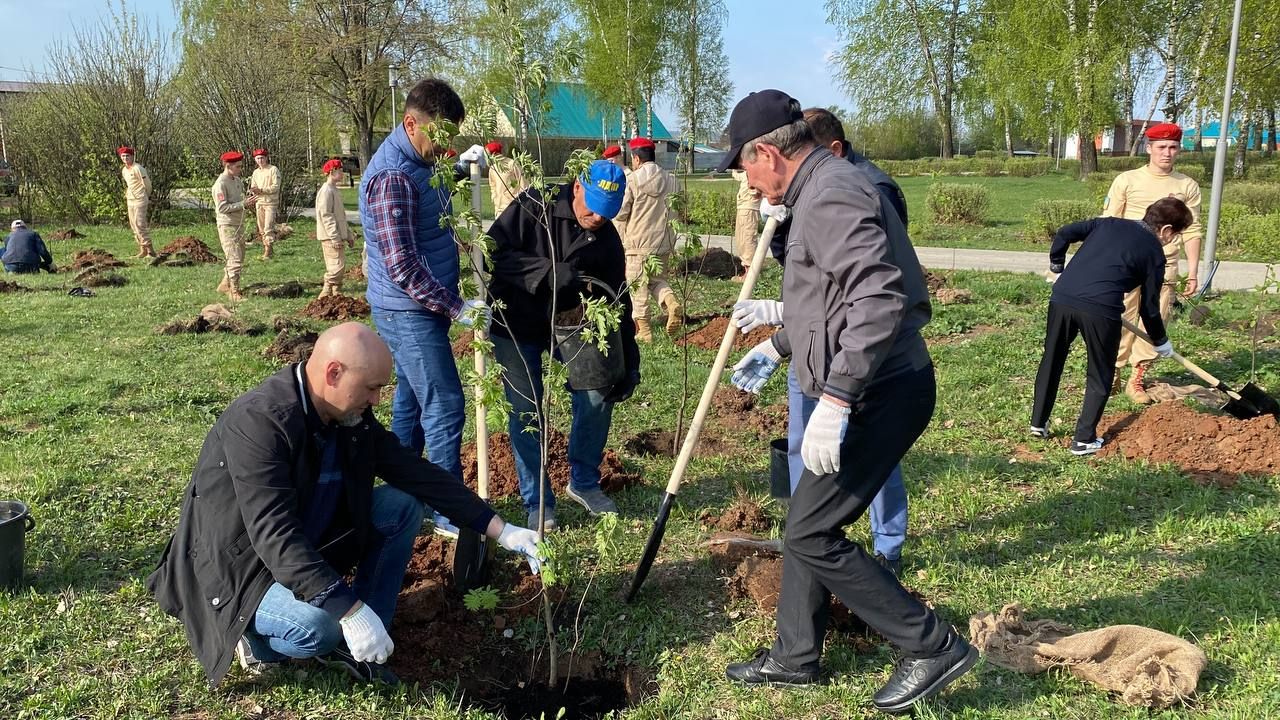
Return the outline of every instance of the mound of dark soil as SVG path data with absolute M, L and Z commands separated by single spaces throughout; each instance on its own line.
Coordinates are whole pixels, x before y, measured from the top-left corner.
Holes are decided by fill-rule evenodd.
M 265 332 L 265 327 L 258 325 L 249 325 L 234 318 L 229 310 L 218 304 L 205 306 L 196 317 L 190 320 L 176 319 L 156 329 L 158 333 L 166 335 L 189 334 L 202 334 L 212 332 L 218 332 L 249 336 L 256 336 Z
M 96 268 L 92 268 L 77 275 L 74 280 L 75 283 L 88 287 L 119 287 L 127 284 L 127 279 L 118 273 L 110 272 L 103 272 Z
M 370 306 L 364 299 L 350 296 L 339 295 L 319 298 L 312 301 L 300 311 L 300 315 L 324 321 L 346 321 L 369 316 L 371 311 Z
M 49 239 L 58 241 L 80 239 L 88 237 L 74 228 L 60 228 L 49 234 Z
M 668 429 L 648 429 L 640 432 L 625 441 L 623 447 L 628 454 L 640 456 L 654 456 L 672 458 L 677 456 L 685 436 L 681 436 L 680 443 L 676 443 L 675 433 Z M 704 424 L 694 453 L 695 457 L 712 457 L 725 455 L 732 449 L 723 439 L 717 436 L 709 424 Z
M 1122 455 L 1129 459 L 1143 459 L 1156 463 L 1173 463 L 1202 483 L 1212 483 L 1225 487 L 1233 486 L 1240 475 L 1274 476 L 1280 473 L 1280 429 L 1275 418 L 1269 415 L 1248 420 L 1199 412 L 1178 401 L 1161 402 L 1140 413 L 1125 413 L 1106 416 L 1100 424 L 1099 433 L 1106 440 L 1099 457 Z
M 726 331 L 730 326 L 730 318 L 722 316 L 712 318 L 707 324 L 690 330 L 677 340 L 677 344 L 689 343 L 696 347 L 714 351 L 718 349 Z M 735 330 L 734 347 L 738 349 L 749 348 L 771 337 L 775 330 L 771 327 L 758 327 L 745 335 Z
M 298 281 L 290 281 L 279 285 L 274 286 L 263 283 L 256 283 L 245 288 L 245 292 L 257 296 L 278 299 L 288 299 L 301 297 L 307 294 L 307 287 Z
M 758 404 L 759 397 L 754 394 L 741 391 L 730 385 L 720 387 L 716 390 L 712 400 L 712 410 L 721 425 L 770 437 L 786 434 L 788 411 L 785 402 L 766 406 Z
M 451 351 L 454 357 L 459 359 L 471 357 L 472 353 L 471 343 L 474 337 L 473 332 L 468 330 L 463 332 L 458 338 L 451 343 Z
M 746 495 L 739 495 L 736 501 L 721 514 L 716 515 L 711 511 L 706 511 L 702 518 L 707 523 L 722 531 L 731 532 L 742 532 L 756 534 L 767 532 L 772 524 L 768 516 L 760 505 Z
M 286 364 L 298 362 L 305 362 L 310 356 L 314 348 L 315 343 L 318 338 L 318 333 L 311 331 L 300 331 L 285 329 L 279 331 L 276 337 L 263 351 L 264 357 Z
M 14 282 L 0 280 L 0 293 L 5 293 L 24 292 L 29 291 L 29 289 Z
M 344 279 L 355 282 L 364 282 L 367 280 L 362 263 L 357 262 L 352 264 L 347 270 Z
M 680 274 L 699 274 L 716 279 L 728 279 L 744 273 L 744 267 L 740 260 L 723 249 L 712 248 L 685 261 L 678 266 L 676 272 Z
M 508 435 L 504 433 L 493 433 L 489 439 L 489 492 L 492 499 L 519 495 L 519 479 Z M 618 492 L 640 481 L 640 474 L 626 470 L 619 456 L 612 450 L 606 450 L 600 466 L 602 489 L 607 493 Z M 554 489 L 559 493 L 567 486 L 570 472 L 567 437 L 563 433 L 553 430 L 550 439 L 550 455 L 547 471 Z M 461 459 L 465 483 L 474 490 L 477 486 L 476 447 L 474 442 L 463 445 Z
M 124 262 L 119 260 L 105 250 L 98 248 L 75 251 L 72 256 L 71 263 L 62 270 L 78 273 L 89 268 L 98 268 L 102 269 L 126 266 Z
M 161 257 L 183 254 L 193 263 L 220 263 L 221 259 L 212 252 L 208 245 L 195 236 L 180 236 L 162 248 L 159 252 Z
M 947 285 L 947 278 L 943 276 L 931 272 L 923 268 L 923 265 L 921 269 L 923 273 L 928 290 L 932 293 L 936 293 Z

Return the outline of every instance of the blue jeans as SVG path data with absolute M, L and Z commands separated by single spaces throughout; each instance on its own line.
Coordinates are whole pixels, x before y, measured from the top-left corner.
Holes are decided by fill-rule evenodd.
M 39 265 L 32 263 L 5 263 L 4 268 L 6 272 L 16 274 L 38 274 L 41 269 Z
M 540 433 L 527 431 L 530 426 L 538 428 L 538 407 L 543 394 L 542 372 L 543 350 L 537 345 L 525 344 L 494 334 L 492 338 L 495 357 L 503 369 L 504 393 L 513 407 L 508 419 L 508 428 L 519 477 L 521 495 L 527 512 L 538 508 L 538 483 L 541 454 Z M 595 390 L 571 391 L 572 422 L 568 443 L 568 458 L 570 466 L 570 486 L 576 491 L 598 490 L 600 482 L 600 466 L 610 427 L 613 403 L 605 402 L 605 393 Z M 548 471 L 545 493 L 547 508 L 554 508 L 555 502 Z
M 869 518 L 875 551 L 892 560 L 899 559 L 908 524 L 908 499 L 900 464 L 895 468 L 869 506 Z M 788 465 L 791 490 L 794 497 L 804 466 L 800 453 L 805 427 L 818 401 L 804 395 L 800 390 L 793 364 L 788 371 Z
M 451 320 L 441 315 L 425 311 L 390 311 L 374 309 L 372 314 L 378 333 L 387 343 L 393 355 L 397 380 L 393 401 L 391 430 L 404 446 L 421 455 L 425 451 L 427 459 L 462 480 L 460 457 L 462 433 L 465 422 L 465 402 L 462 386 L 448 336 Z
M 386 627 L 390 628 L 406 568 L 412 555 L 414 540 L 422 525 L 424 507 L 415 497 L 393 487 L 384 485 L 373 489 L 371 518 L 375 531 L 371 545 L 358 565 L 353 589 L 357 596 L 377 614 Z M 296 599 L 292 591 L 277 582 L 270 587 L 260 604 L 245 634 L 255 656 L 263 661 L 274 662 L 289 658 L 305 658 L 328 654 L 344 640 L 339 620 L 323 609 Z

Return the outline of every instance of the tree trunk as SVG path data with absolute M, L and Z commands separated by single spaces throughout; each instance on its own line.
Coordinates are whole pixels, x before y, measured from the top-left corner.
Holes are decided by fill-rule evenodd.
M 1267 128 L 1270 135 L 1270 141 L 1267 145 L 1266 157 L 1270 157 L 1277 151 L 1277 142 L 1276 133 L 1277 129 L 1276 116 L 1276 109 L 1273 107 L 1267 109 Z
M 1132 157 L 1137 154 L 1137 148 L 1142 137 L 1154 116 L 1155 111 L 1159 101 L 1164 92 L 1166 85 L 1161 85 L 1153 98 L 1149 111 L 1145 117 L 1140 129 L 1134 136 L 1131 141 L 1127 154 Z M 1169 83 L 1172 79 L 1172 68 L 1170 67 L 1166 72 L 1164 83 Z
M 1004 135 L 1006 154 L 1008 158 L 1014 158 L 1013 151 L 1010 114 L 1007 106 L 1003 108 L 1004 131 Z
M 1193 148 L 1195 153 L 1200 154 L 1204 152 L 1204 144 L 1203 144 L 1205 112 L 1200 103 L 1197 103 L 1196 118 L 1196 135 Z
M 373 153 L 373 126 L 369 118 L 359 115 L 352 116 L 358 147 L 358 153 L 361 163 L 361 168 L 367 168 Z
M 1252 131 L 1252 118 L 1250 113 L 1247 109 L 1242 115 L 1242 120 L 1237 137 L 1235 149 L 1232 175 L 1236 180 L 1244 177 L 1246 169 L 1246 150 Z
M 1113 143 L 1113 153 L 1115 148 L 1124 147 L 1128 148 L 1128 154 L 1132 155 L 1134 151 L 1129 135 L 1131 128 L 1131 122 L 1134 112 L 1134 96 L 1136 92 L 1136 84 L 1133 79 L 1134 74 L 1133 65 L 1133 58 L 1131 54 L 1126 60 L 1122 70 L 1121 83 L 1123 95 L 1122 117 L 1124 121 L 1123 132 L 1117 133 Z
M 1178 41 L 1179 25 L 1178 4 L 1175 0 L 1170 3 L 1167 41 L 1165 55 L 1166 68 L 1165 81 L 1165 87 L 1167 91 L 1166 105 L 1164 111 L 1166 122 L 1177 123 L 1180 110 L 1177 99 L 1177 78 L 1176 71 L 1179 59 L 1178 54 Z

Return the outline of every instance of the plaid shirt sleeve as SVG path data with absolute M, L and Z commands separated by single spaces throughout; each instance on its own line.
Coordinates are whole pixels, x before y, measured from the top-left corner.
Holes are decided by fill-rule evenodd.
M 414 223 L 417 200 L 415 190 L 408 178 L 397 172 L 386 172 L 373 179 L 367 191 L 367 205 L 372 226 L 367 234 L 375 239 L 382 254 L 390 278 L 414 300 L 430 311 L 453 318 L 459 317 L 463 307 L 462 297 L 436 280 L 431 271 L 418 257 L 414 240 Z

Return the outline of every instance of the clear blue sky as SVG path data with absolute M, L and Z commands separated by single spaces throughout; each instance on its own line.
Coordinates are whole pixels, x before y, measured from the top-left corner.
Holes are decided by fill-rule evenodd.
M 778 12 L 779 3 L 760 0 L 728 0 L 729 15 L 723 35 L 734 87 L 730 106 L 748 92 L 768 88 L 778 88 L 792 94 L 806 106 L 849 105 L 847 97 L 832 83 L 825 58 L 836 46 L 836 32 L 826 24 L 821 2 L 802 0 L 790 3 L 785 12 Z M 0 80 L 29 80 L 23 69 L 41 70 L 48 45 L 70 33 L 73 23 L 95 22 L 107 7 L 105 0 L 0 0 L 0 26 L 6 31 L 0 45 Z M 177 25 L 172 0 L 127 0 L 128 7 L 139 15 L 156 20 L 167 30 Z M 676 126 L 671 108 L 659 106 L 658 113 L 669 126 Z

